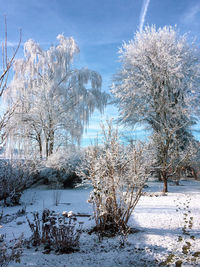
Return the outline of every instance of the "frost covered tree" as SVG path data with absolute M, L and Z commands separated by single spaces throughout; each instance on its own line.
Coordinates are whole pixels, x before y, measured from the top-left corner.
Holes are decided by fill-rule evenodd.
M 164 193 L 168 192 L 168 178 L 170 177 L 178 184 L 181 177 L 181 170 L 188 166 L 193 169 L 192 166 L 195 161 L 195 159 L 197 152 L 197 148 L 196 143 L 192 140 L 188 141 L 186 149 L 180 148 L 181 144 L 180 140 L 176 137 L 176 128 L 171 128 L 163 128 L 158 132 L 154 132 L 151 138 L 151 143 L 152 149 L 151 154 L 154 159 L 154 166 L 152 169 L 153 171 L 157 170 L 161 175 L 163 182 L 163 191 Z M 158 156 L 159 158 L 159 165 L 158 162 Z
M 15 112 L 15 115 L 9 125 L 9 131 L 15 139 L 23 140 L 22 144 L 29 148 L 36 144 L 42 157 L 45 151 L 46 157 L 52 154 L 55 146 L 59 146 L 61 140 L 70 138 L 79 142 L 82 134 L 84 126 L 88 124 L 90 116 L 94 110 L 96 108 L 102 112 L 107 102 L 107 94 L 101 91 L 101 76 L 96 72 L 86 68 L 76 69 L 73 64 L 74 58 L 79 52 L 78 46 L 73 38 L 67 38 L 62 35 L 58 35 L 57 38 L 59 44 L 55 46 L 51 46 L 47 51 L 42 50 L 40 46 L 32 40 L 28 40 L 24 45 L 24 59 L 16 59 L 14 66 L 14 77 L 11 84 L 8 98 L 11 102 L 11 96 L 13 101 L 18 107 Z
M 193 45 L 189 45 L 185 36 L 179 36 L 175 28 L 171 27 L 160 28 L 156 30 L 155 26 L 147 27 L 141 32 L 137 32 L 134 39 L 129 42 L 124 44 L 120 51 L 120 59 L 122 63 L 122 69 L 116 76 L 112 91 L 118 105 L 120 112 L 120 121 L 131 126 L 137 123 L 147 123 L 153 130 L 156 135 L 165 138 L 166 130 L 170 133 L 163 142 L 174 142 L 176 147 L 178 141 L 180 150 L 186 149 L 191 137 L 189 130 L 192 120 L 192 115 L 196 100 L 199 96 L 198 90 L 200 78 L 200 55 L 199 50 Z M 157 144 L 158 158 L 160 157 L 159 153 L 160 149 L 158 141 Z M 165 180 L 165 176 L 160 177 Z M 160 173 L 164 175 L 165 171 Z M 168 139 L 169 135 L 171 139 Z

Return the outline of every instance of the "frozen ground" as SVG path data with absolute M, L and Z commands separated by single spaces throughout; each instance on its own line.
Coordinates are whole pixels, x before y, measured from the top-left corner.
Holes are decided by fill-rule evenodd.
M 88 235 L 86 231 L 82 235 L 80 241 L 80 251 L 75 253 L 62 255 L 57 255 L 53 252 L 44 255 L 41 247 L 35 252 L 35 248 L 25 249 L 21 258 L 21 263 L 10 262 L 9 267 L 26 266 L 43 266 L 74 267 L 78 266 L 85 267 L 89 266 L 91 267 L 132 266 L 159 266 L 162 262 L 164 266 L 200 266 L 200 181 L 188 181 L 182 180 L 179 186 L 169 185 L 169 193 L 165 196 L 161 196 L 162 183 L 156 182 L 152 182 L 148 183 L 149 187 L 145 189 L 146 195 L 142 196 L 136 208 L 130 221 L 130 226 L 138 230 L 133 234 L 129 234 L 125 247 L 120 247 L 120 237 L 105 238 L 100 243 L 96 234 Z M 44 188 L 33 188 L 24 192 L 22 199 L 22 204 L 26 205 L 26 211 L 29 218 L 31 215 L 30 211 L 42 211 L 45 207 L 58 212 L 73 210 L 76 213 L 92 214 L 92 206 L 86 202 L 91 189 L 89 188 L 82 188 L 70 190 L 60 190 L 58 194 L 55 190 L 48 190 Z M 4 214 L 1 233 L 6 235 L 7 240 L 13 239 L 13 236 L 18 237 L 23 231 L 25 238 L 31 235 L 25 216 L 16 217 L 16 212 L 23 207 L 13 207 L 3 208 L 3 214 Z M 77 219 L 84 222 L 84 229 L 90 229 L 94 223 L 86 217 Z M 55 207 L 55 194 L 60 195 L 60 204 Z M 182 262 L 182 265 L 174 265 L 177 261 Z

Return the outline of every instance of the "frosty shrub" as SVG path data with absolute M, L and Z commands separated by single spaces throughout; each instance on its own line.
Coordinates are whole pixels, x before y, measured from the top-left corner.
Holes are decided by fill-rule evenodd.
M 68 216 L 68 213 L 65 212 L 61 215 L 55 214 L 55 212 L 45 209 L 42 214 L 42 218 L 40 219 L 38 211 L 33 213 L 33 223 L 27 218 L 28 223 L 31 230 L 32 231 L 31 242 L 33 246 L 38 246 L 42 244 L 50 251 L 52 249 L 60 253 L 69 253 L 77 251 L 79 248 L 79 242 L 81 231 L 80 224 L 78 227 L 76 223 L 76 218 L 73 216 Z
M 31 185 L 34 181 L 36 173 L 36 166 L 31 161 L 19 160 L 0 160 L 0 200 L 4 200 L 4 204 L 8 204 L 8 199 L 10 203 L 11 204 L 15 205 L 19 204 L 20 199 L 22 191 Z
M 86 178 L 92 182 L 93 190 L 90 196 L 89 203 L 92 203 L 94 208 L 94 217 L 96 225 L 95 230 L 103 234 L 111 234 L 111 235 L 128 231 L 128 222 L 133 211 L 141 195 L 142 190 L 147 177 L 146 161 L 147 162 L 143 143 L 138 143 L 132 146 L 125 147 L 119 143 L 118 132 L 112 128 L 112 122 L 108 122 L 108 129 L 106 130 L 104 126 L 102 126 L 103 134 L 103 146 L 98 146 L 90 147 L 86 153 L 85 158 L 85 166 L 82 166 L 83 169 L 82 174 Z
M 76 171 L 76 166 L 81 163 L 82 156 L 81 152 L 71 149 L 67 149 L 63 151 L 58 151 L 50 156 L 47 161 L 45 165 L 46 169 L 46 174 L 43 175 L 48 177 L 48 182 L 53 184 L 57 187 L 59 183 L 65 187 L 72 187 L 77 183 L 81 182 L 81 180 L 76 174 L 75 169 Z
M 3 267 L 7 266 L 11 261 L 15 261 L 16 263 L 20 263 L 20 258 L 22 254 L 23 250 L 22 248 L 23 244 L 23 236 L 22 236 L 15 240 L 14 239 L 14 243 L 12 246 L 11 244 L 7 242 L 2 239 L 0 239 L 0 266 Z

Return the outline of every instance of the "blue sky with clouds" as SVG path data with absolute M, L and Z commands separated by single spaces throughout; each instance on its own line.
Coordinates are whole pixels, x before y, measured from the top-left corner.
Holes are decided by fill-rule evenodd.
M 60 32 L 67 36 L 73 36 L 77 42 L 80 48 L 79 62 L 80 66 L 86 66 L 97 71 L 102 75 L 103 81 L 102 89 L 108 91 L 111 83 L 113 75 L 120 67 L 117 53 L 123 42 L 132 39 L 136 30 L 140 28 L 142 23 L 151 25 L 154 24 L 159 27 L 166 25 L 176 25 L 181 33 L 189 32 L 191 39 L 196 36 L 196 42 L 200 44 L 200 0 L 98 0 L 0 0 L 0 26 L 1 24 L 0 36 L 1 40 L 4 32 L 3 25 L 4 14 L 7 18 L 8 38 L 10 46 L 17 44 L 19 33 L 19 29 L 22 29 L 22 43 L 29 39 L 32 39 L 41 44 L 42 48 L 46 49 L 52 44 L 56 44 L 56 37 Z M 117 116 L 117 111 L 115 107 L 109 106 L 102 117 L 98 112 L 94 112 L 87 134 L 84 134 L 83 145 L 87 144 L 89 139 L 94 138 L 99 127 L 99 122 L 108 118 Z M 23 55 L 22 47 L 17 56 L 18 57 Z M 140 131 L 134 135 L 139 135 Z

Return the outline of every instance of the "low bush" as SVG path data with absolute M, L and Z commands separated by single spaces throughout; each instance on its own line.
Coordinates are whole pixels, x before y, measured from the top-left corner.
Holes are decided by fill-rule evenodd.
M 40 220 L 38 211 L 33 213 L 33 222 L 31 222 L 28 217 L 27 220 L 30 228 L 32 232 L 32 235 L 30 240 L 33 246 L 37 246 L 44 245 L 45 249 L 49 250 L 53 250 L 60 253 L 70 253 L 79 250 L 79 241 L 81 233 L 81 226 L 76 224 L 76 217 L 70 216 L 66 213 L 59 215 L 52 211 L 45 209 L 42 214 L 42 218 Z
M 15 240 L 11 241 L 8 243 L 5 241 L 3 235 L 0 235 L 0 266 L 3 267 L 7 266 L 10 262 L 14 261 L 18 263 L 20 263 L 20 258 L 22 254 L 23 250 L 22 248 L 23 244 L 23 236 L 22 236 Z M 14 245 L 13 243 L 14 241 Z

